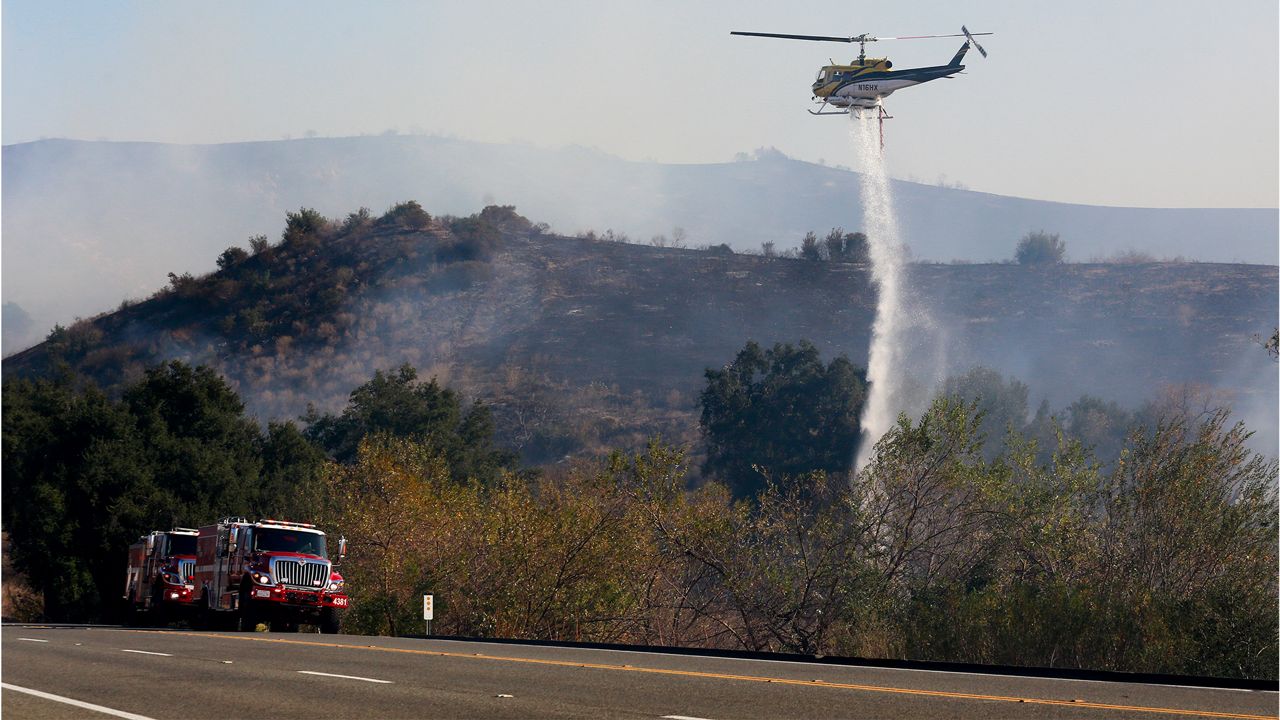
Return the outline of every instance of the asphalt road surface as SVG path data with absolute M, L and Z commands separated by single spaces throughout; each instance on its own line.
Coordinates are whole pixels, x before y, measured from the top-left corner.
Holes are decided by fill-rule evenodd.
M 1277 718 L 1277 692 L 1267 692 L 824 665 L 574 648 L 554 648 L 438 640 L 285 634 L 7 626 L 0 633 L 0 704 L 5 720 L 120 717 L 186 720 L 248 718 L 627 718 L 718 720 L 741 718 L 1065 718 L 1084 720 L 1190 717 Z

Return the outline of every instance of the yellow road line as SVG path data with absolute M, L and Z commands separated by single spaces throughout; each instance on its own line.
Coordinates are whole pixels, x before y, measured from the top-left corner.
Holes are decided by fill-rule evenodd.
M 442 651 L 384 647 L 298 640 L 209 633 L 165 632 L 165 634 L 198 637 L 208 637 L 246 641 L 350 649 L 441 657 L 462 658 L 552 666 L 573 667 L 702 678 L 854 690 L 917 696 L 1075 707 L 1117 711 L 1249 720 L 1276 720 L 1280 716 L 1248 714 L 1147 706 L 1136 706 L 1069 700 L 964 693 L 873 685 L 730 674 L 661 668 L 649 668 L 626 665 L 605 664 Z M 155 631 L 132 630 L 120 630 L 124 632 L 150 633 Z

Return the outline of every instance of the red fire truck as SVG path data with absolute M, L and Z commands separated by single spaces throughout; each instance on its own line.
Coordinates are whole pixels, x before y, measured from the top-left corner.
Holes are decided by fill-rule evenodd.
M 199 528 L 197 540 L 197 561 L 193 578 L 201 609 L 211 624 L 217 626 L 237 624 L 241 630 L 253 631 L 259 623 L 266 623 L 274 631 L 297 631 L 299 624 L 313 625 L 325 633 L 337 633 L 340 626 L 340 613 L 349 603 L 342 576 L 334 570 L 328 558 L 325 533 L 308 524 L 268 519 L 253 522 L 237 517 Z M 340 538 L 337 554 L 339 562 L 346 554 L 346 539 Z
M 129 548 L 125 593 L 126 609 L 130 620 L 138 620 L 141 612 L 149 612 L 152 621 L 164 623 L 190 609 L 195 598 L 191 579 L 196 562 L 197 531 L 189 528 L 175 528 L 169 531 L 155 531 L 143 536 Z

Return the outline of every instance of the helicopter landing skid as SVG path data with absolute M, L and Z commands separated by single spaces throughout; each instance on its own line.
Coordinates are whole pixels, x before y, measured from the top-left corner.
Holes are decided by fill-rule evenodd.
M 847 107 L 842 109 L 829 111 L 824 111 L 828 106 L 828 102 L 824 101 L 817 111 L 811 109 L 807 111 L 812 115 L 818 116 L 837 115 L 850 115 L 853 109 L 852 107 Z M 880 148 L 882 152 L 884 148 L 884 129 L 883 122 L 887 119 L 893 119 L 893 117 L 886 112 L 882 105 L 878 104 L 874 106 L 878 112 L 876 118 L 879 122 Z M 860 110 L 869 108 L 857 108 Z M 857 116 L 861 117 L 860 111 Z
M 825 101 L 817 111 L 811 109 L 807 111 L 812 115 L 818 116 L 827 115 L 846 115 L 850 114 L 850 109 L 847 108 L 839 110 L 828 111 L 824 112 L 823 109 L 827 107 L 827 103 Z

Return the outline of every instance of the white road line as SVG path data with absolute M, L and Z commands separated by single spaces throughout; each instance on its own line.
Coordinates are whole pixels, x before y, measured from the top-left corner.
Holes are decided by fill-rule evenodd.
M 172 654 L 166 653 L 147 651 L 128 649 L 122 649 L 121 652 L 140 654 L 159 656 L 168 657 L 172 657 Z
M 60 702 L 84 709 L 130 720 L 152 720 L 150 717 L 144 716 L 56 695 L 32 689 L 21 687 L 7 683 L 0 682 L 0 688 L 28 694 L 45 699 Z
M 705 718 L 701 718 L 693 716 L 673 715 L 660 716 L 665 720 L 709 720 Z
M 27 638 L 23 637 L 19 637 L 17 640 L 43 643 L 47 643 L 50 641 L 43 639 Z
M 327 673 L 314 671 L 301 670 L 297 673 L 312 675 L 348 679 L 383 684 L 394 684 L 391 681 L 355 676 Z

